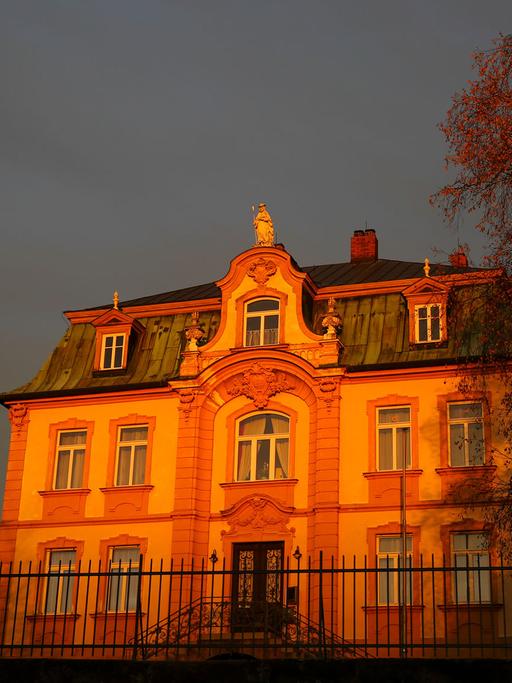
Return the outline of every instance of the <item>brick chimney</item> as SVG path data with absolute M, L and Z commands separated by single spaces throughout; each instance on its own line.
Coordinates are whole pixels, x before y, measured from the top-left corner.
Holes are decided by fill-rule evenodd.
M 369 228 L 364 230 L 360 229 L 355 231 L 351 239 L 351 262 L 370 262 L 378 260 L 378 240 L 374 229 Z
M 468 258 L 463 248 L 459 247 L 457 250 L 450 254 L 449 259 L 451 265 L 456 268 L 468 268 Z

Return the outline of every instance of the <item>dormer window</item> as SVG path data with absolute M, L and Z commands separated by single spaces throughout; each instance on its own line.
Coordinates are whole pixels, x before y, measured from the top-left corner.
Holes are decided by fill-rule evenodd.
M 428 342 L 433 342 L 440 341 L 442 337 L 442 307 L 440 303 L 430 303 L 432 304 L 419 305 L 415 306 L 415 340 L 417 343 Z
M 280 304 L 278 299 L 258 299 L 247 303 L 245 314 L 245 333 L 244 346 L 254 346 L 273 345 L 279 343 L 279 312 Z
M 114 308 L 101 315 L 91 323 L 96 329 L 96 348 L 93 368 L 93 372 L 104 373 L 112 372 L 117 373 L 126 369 L 128 365 L 129 355 L 133 353 L 136 346 L 141 340 L 145 327 L 137 320 L 118 309 Z
M 102 340 L 101 369 L 105 370 L 112 369 L 120 369 L 124 367 L 124 360 L 126 341 L 126 334 L 104 334 Z
M 427 276 L 419 279 L 402 291 L 407 304 L 409 323 L 409 341 L 410 345 L 439 344 L 447 341 L 447 308 L 449 288 L 445 283 L 432 277 Z

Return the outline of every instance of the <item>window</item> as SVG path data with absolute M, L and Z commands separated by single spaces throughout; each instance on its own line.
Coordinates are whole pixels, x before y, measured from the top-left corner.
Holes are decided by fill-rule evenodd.
M 279 301 L 275 299 L 259 299 L 246 304 L 245 327 L 245 346 L 257 346 L 279 344 Z
M 48 552 L 48 576 L 46 590 L 45 609 L 45 613 L 54 614 L 63 614 L 73 612 L 73 590 L 74 578 L 71 574 L 75 571 L 76 553 L 76 549 L 57 549 Z
M 108 611 L 135 611 L 137 606 L 137 601 L 139 577 L 138 577 L 140 558 L 140 546 L 111 547 L 110 570 L 108 592 L 107 607 Z
M 410 442 L 411 420 L 411 410 L 409 406 L 377 408 L 377 435 L 378 471 L 397 470 L 404 468 L 404 457 L 406 467 L 411 468 L 411 451 Z
M 238 426 L 236 478 L 239 481 L 282 479 L 288 477 L 289 418 L 282 415 L 270 413 L 264 413 L 249 417 L 241 421 Z
M 455 603 L 472 603 L 491 602 L 490 571 L 487 569 L 479 569 L 489 566 L 488 539 L 486 533 L 456 533 L 452 535 L 453 566 L 455 567 L 454 597 Z
M 61 431 L 58 433 L 54 485 L 54 489 L 63 489 L 80 488 L 83 484 L 83 477 L 86 447 L 87 431 Z
M 147 425 L 141 426 L 134 426 L 120 427 L 118 433 L 117 460 L 116 486 L 139 485 L 145 483 L 146 455 L 147 451 L 148 429 Z
M 469 403 L 454 403 L 448 404 L 449 443 L 450 463 L 451 467 L 475 466 L 484 464 L 485 458 L 482 403 L 478 402 Z
M 378 605 L 396 605 L 402 603 L 404 573 L 397 570 L 403 566 L 403 536 L 381 536 L 377 538 L 378 584 Z M 412 563 L 412 535 L 407 534 L 406 540 L 407 567 L 410 568 Z M 407 572 L 405 577 L 406 585 L 405 590 L 408 602 L 410 604 L 412 572 Z
M 419 305 L 415 307 L 416 326 L 415 331 L 415 342 L 431 342 L 440 341 L 442 337 L 442 326 L 441 322 L 442 308 L 440 303 L 432 304 Z
M 113 334 L 111 335 L 103 335 L 101 361 L 101 369 L 119 369 L 123 368 L 124 360 L 124 351 L 126 339 L 126 334 Z

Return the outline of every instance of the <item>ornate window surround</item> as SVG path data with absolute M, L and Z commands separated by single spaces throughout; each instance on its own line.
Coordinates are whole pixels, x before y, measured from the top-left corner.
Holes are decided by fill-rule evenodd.
M 416 282 L 403 290 L 402 294 L 405 299 L 408 309 L 409 331 L 409 342 L 411 345 L 440 344 L 447 340 L 447 308 L 449 289 L 446 285 L 433 278 L 426 277 L 420 279 Z M 440 338 L 435 340 L 429 340 L 419 341 L 417 331 L 417 317 L 418 309 L 423 306 L 430 306 L 437 305 L 440 307 Z
M 139 343 L 145 328 L 139 321 L 124 313 L 118 309 L 111 309 L 91 322 L 96 330 L 96 340 L 93 367 L 93 372 L 106 373 L 119 372 L 126 369 L 128 361 L 130 341 L 135 335 Z M 105 341 L 106 337 L 124 335 L 123 353 L 121 366 L 104 368 Z
M 276 401 L 270 400 L 263 411 L 255 411 L 253 405 L 243 407 L 229 415 L 226 421 L 228 436 L 228 451 L 226 461 L 225 480 L 230 486 L 243 487 L 254 485 L 272 486 L 287 483 L 295 484 L 295 459 L 297 412 L 290 407 Z M 236 481 L 236 448 L 239 423 L 244 419 L 253 415 L 263 414 L 277 413 L 289 418 L 289 426 L 288 475 L 287 479 L 273 479 L 242 481 Z
M 77 518 L 83 518 L 85 513 L 85 505 L 87 497 L 91 491 L 88 487 L 93 433 L 95 424 L 93 421 L 88 421 L 74 418 L 49 425 L 49 440 L 48 463 L 45 480 L 45 489 L 39 492 L 43 499 L 42 519 L 51 519 L 66 517 Z M 82 486 L 78 488 L 55 489 L 54 484 L 59 432 L 70 431 L 87 431 Z

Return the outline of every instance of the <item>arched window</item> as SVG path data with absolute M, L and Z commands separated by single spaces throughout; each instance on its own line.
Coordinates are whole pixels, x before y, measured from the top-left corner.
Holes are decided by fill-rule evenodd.
M 283 415 L 274 413 L 260 413 L 244 419 L 238 423 L 236 449 L 237 447 L 236 468 L 235 477 L 237 481 L 245 481 L 283 479 L 288 477 L 289 463 L 288 451 L 289 447 L 289 418 Z
M 244 346 L 257 346 L 279 344 L 279 300 L 275 299 L 257 299 L 247 303 L 245 311 L 245 329 Z

